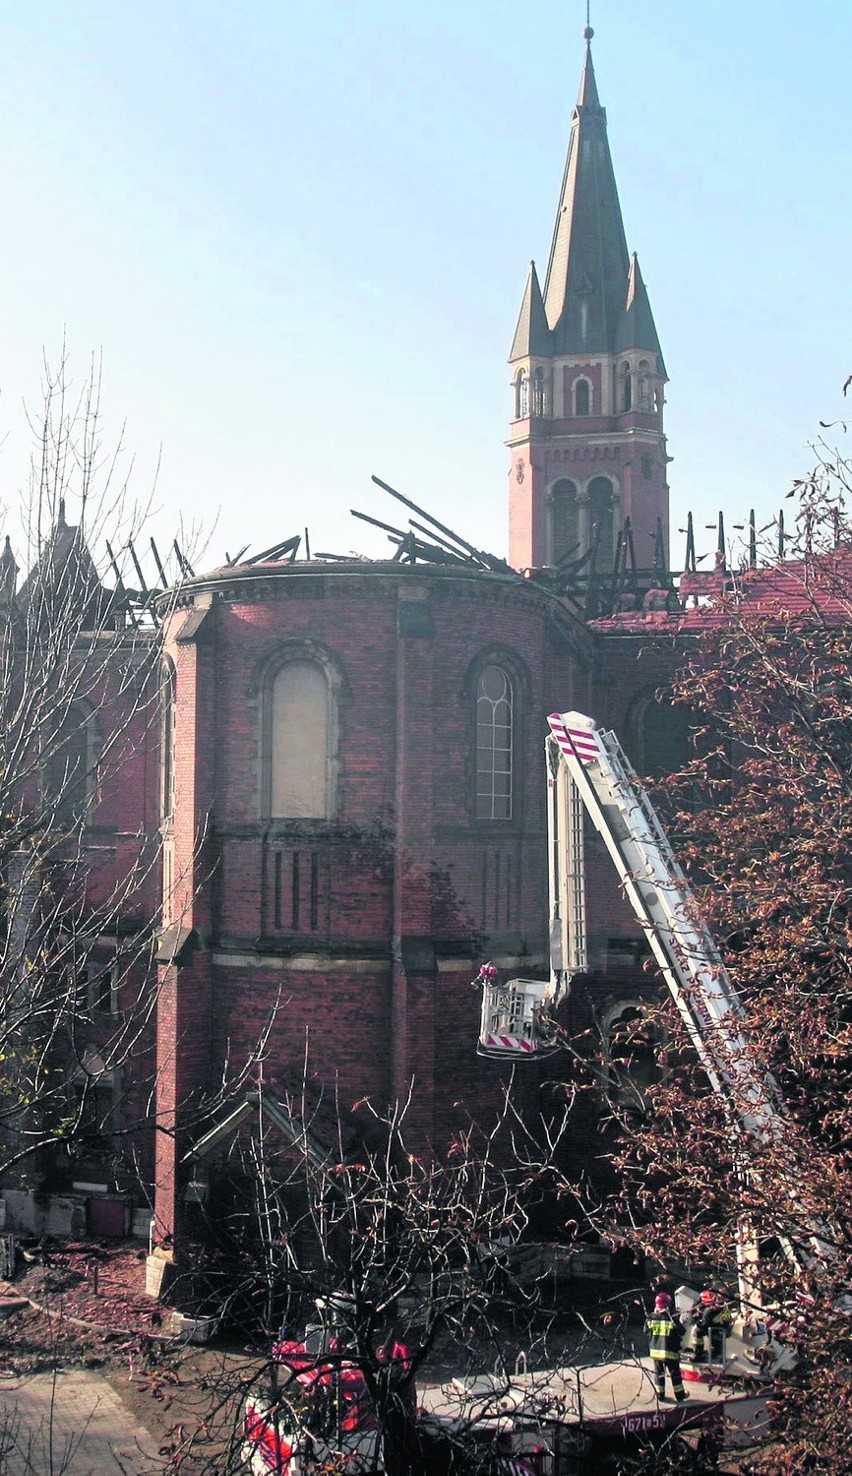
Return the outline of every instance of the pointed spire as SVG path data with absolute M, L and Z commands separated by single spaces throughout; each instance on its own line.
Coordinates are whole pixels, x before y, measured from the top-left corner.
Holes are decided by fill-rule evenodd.
M 656 355 L 658 372 L 664 379 L 666 375 L 660 346 L 648 296 L 639 265 L 637 253 L 633 252 L 630 260 L 625 305 L 617 329 L 614 346 L 616 352 L 631 349 L 650 351 Z
M 535 265 L 532 260 L 509 358 L 510 364 L 521 358 L 533 356 L 545 356 L 551 353 L 550 334 Z
M 605 108 L 600 105 L 591 54 L 591 27 L 585 29 L 587 47 L 577 104 L 573 112 L 568 150 L 544 293 L 547 321 L 555 336 L 557 353 L 611 352 L 616 328 L 624 306 L 624 287 L 629 265 L 626 241 L 607 135 Z
M 577 102 L 577 107 L 600 108 L 600 104 L 591 52 L 591 40 L 594 33 L 590 27 L 586 27 L 583 34 L 586 40 L 586 52 L 584 65 Z

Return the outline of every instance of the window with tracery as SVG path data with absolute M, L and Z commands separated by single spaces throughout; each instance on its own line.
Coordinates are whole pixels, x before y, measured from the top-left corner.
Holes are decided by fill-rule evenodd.
M 511 678 L 502 666 L 493 663 L 485 666 L 479 674 L 476 691 L 476 818 L 486 820 L 511 820 L 513 805 L 514 692 Z

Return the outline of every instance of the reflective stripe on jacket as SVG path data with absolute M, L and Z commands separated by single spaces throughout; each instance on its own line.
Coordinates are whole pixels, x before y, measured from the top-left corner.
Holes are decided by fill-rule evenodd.
M 650 1355 L 652 1359 L 675 1361 L 679 1359 L 681 1345 L 683 1337 L 683 1326 L 679 1318 L 668 1312 L 654 1313 L 646 1322 L 646 1327 L 650 1340 Z

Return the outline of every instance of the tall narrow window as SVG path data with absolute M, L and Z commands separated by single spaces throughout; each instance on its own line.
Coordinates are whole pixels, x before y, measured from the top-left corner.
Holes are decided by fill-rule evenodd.
M 168 663 L 163 669 L 160 692 L 161 712 L 160 787 L 161 816 L 164 821 L 170 820 L 174 813 L 175 789 L 175 769 L 174 760 L 176 679 L 173 667 Z
M 545 415 L 546 399 L 545 376 L 543 368 L 536 368 L 533 379 L 533 413 L 536 417 Z
M 513 732 L 514 703 L 512 682 L 504 669 L 496 664 L 489 664 L 482 669 L 477 685 L 476 708 L 476 817 L 488 820 L 508 820 L 512 818 Z
M 650 413 L 653 408 L 652 382 L 650 365 L 647 360 L 641 360 L 638 367 L 638 399 L 640 412 Z
M 95 783 L 93 718 L 89 709 L 81 703 L 73 703 L 48 742 L 43 774 L 44 799 L 47 824 L 60 829 L 72 828 L 85 820 L 89 804 L 94 799 Z
M 628 412 L 632 407 L 632 380 L 629 364 L 625 363 L 621 365 L 620 378 L 620 408 L 622 412 Z
M 529 381 L 525 370 L 520 370 L 516 380 L 516 418 L 520 419 L 527 418 L 529 414 Z
M 588 380 L 584 379 L 580 379 L 575 382 L 574 391 L 574 412 L 576 416 L 588 416 L 590 413 L 590 385 Z
M 661 777 L 675 773 L 686 766 L 693 754 L 692 737 L 695 727 L 695 716 L 687 706 L 673 704 L 663 699 L 655 698 L 648 702 L 642 714 L 641 727 L 642 769 L 644 773 L 656 777 Z
M 576 485 L 572 480 L 565 479 L 555 482 L 550 494 L 550 563 L 557 565 L 572 554 L 577 554 L 579 537 L 577 491 Z
M 610 1092 L 622 1109 L 630 1113 L 644 1114 L 646 1091 L 659 1080 L 661 1075 L 658 1058 L 661 1041 L 659 1028 L 647 1018 L 641 1003 L 624 1003 L 610 1022 L 607 1032 L 607 1043 L 610 1066 Z
M 90 1044 L 85 1047 L 73 1086 L 78 1124 L 78 1132 L 75 1139 L 76 1151 L 92 1161 L 104 1162 L 113 1151 L 112 1135 L 117 1129 L 117 1103 L 118 1073 L 107 1069 L 96 1045 Z
M 330 789 L 330 695 L 326 673 L 316 661 L 293 660 L 280 667 L 271 682 L 268 725 L 269 815 L 274 818 L 330 819 L 332 800 Z
M 592 480 L 588 488 L 590 526 L 592 539 L 597 541 L 602 567 L 606 568 L 614 550 L 614 497 L 612 484 L 607 477 L 597 477 Z

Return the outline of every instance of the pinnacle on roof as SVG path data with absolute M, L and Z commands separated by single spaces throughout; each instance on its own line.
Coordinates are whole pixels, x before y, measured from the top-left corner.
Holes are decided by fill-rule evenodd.
M 531 356 L 543 356 L 551 353 L 551 337 L 534 261 L 531 263 L 509 359 L 509 363 Z
M 666 374 L 661 350 L 647 292 L 639 265 L 637 253 L 631 255 L 625 304 L 617 329 L 614 344 L 615 351 L 632 349 L 649 351 L 656 354 L 658 371 L 664 379 Z
M 11 546 L 8 533 L 5 538 L 5 543 L 0 558 L 0 606 L 10 608 L 14 601 L 16 588 L 18 569 Z

